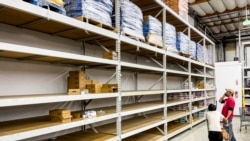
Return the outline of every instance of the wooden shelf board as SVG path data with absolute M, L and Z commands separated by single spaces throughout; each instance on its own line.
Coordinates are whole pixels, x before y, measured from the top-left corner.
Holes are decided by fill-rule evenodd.
M 88 99 L 92 99 L 107 98 L 116 97 L 119 95 L 116 93 L 111 93 L 93 94 L 75 95 L 69 95 L 65 93 L 66 94 L 46 94 L 28 95 L 22 95 L 4 96 L 0 96 L 0 107 L 12 106 L 23 105 L 35 104 L 50 103 L 57 102 L 74 101 Z
M 0 137 L 4 135 L 9 135 L 23 132 L 30 131 L 38 129 L 47 128 L 54 126 L 65 124 L 67 123 L 55 122 L 50 121 L 49 116 L 45 116 L 43 117 L 38 117 L 23 119 L 10 121 L 0 122 Z M 109 108 L 105 109 L 104 109 L 106 113 L 101 115 L 97 116 L 97 118 L 100 117 L 108 115 L 114 114 L 114 111 L 111 109 L 107 109 Z M 79 118 L 81 119 L 72 119 L 72 121 L 68 123 L 70 123 L 78 121 L 90 120 L 94 120 L 94 118 L 89 119 L 85 119 Z M 81 126 L 80 124 L 79 126 Z
M 171 121 L 178 119 L 185 116 L 189 115 L 191 113 L 184 111 L 168 111 L 167 114 L 167 120 L 168 122 Z
M 57 141 L 108 141 L 113 139 L 117 136 L 116 135 L 101 133 L 96 133 L 89 131 L 83 132 L 85 131 L 78 131 L 80 132 L 76 132 L 69 134 L 57 137 L 56 140 Z
M 185 127 L 191 125 L 188 123 L 179 123 L 175 122 L 177 123 L 172 122 L 171 124 L 168 124 L 168 134 L 171 134 Z
M 125 96 L 123 97 L 128 96 L 143 95 L 148 95 L 163 94 L 164 92 L 164 90 L 154 90 L 146 91 L 140 90 L 142 91 L 126 91 L 122 92 L 122 96 Z
M 124 105 L 122 107 L 122 112 L 124 112 L 132 110 L 137 110 L 145 108 L 148 108 L 156 106 L 163 106 L 163 102 L 161 101 L 154 101 L 152 102 L 144 102 L 132 104 Z
M 195 125 L 203 121 L 205 121 L 205 118 L 193 118 L 192 126 L 193 125 Z
M 149 126 L 155 123 L 161 122 L 162 120 L 163 119 L 151 118 L 149 114 L 149 118 L 142 117 L 140 116 L 135 118 L 124 120 L 122 120 L 122 134 L 130 132 L 144 127 Z M 110 124 L 109 124 L 98 127 L 96 127 L 97 131 L 101 132 L 99 133 L 116 134 L 116 124 L 114 123 Z
M 159 134 L 146 133 L 142 132 L 144 133 L 140 133 L 127 138 L 123 139 L 123 141 L 162 141 L 164 136 Z
M 189 103 L 189 100 L 167 100 L 167 103 L 168 107 L 171 106 L 173 106 L 181 104 Z

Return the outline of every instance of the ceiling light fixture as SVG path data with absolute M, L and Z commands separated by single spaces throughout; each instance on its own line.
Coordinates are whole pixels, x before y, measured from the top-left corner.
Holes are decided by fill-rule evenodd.
M 247 14 L 248 10 L 247 12 L 247 5 L 246 7 L 246 11 L 245 9 L 246 16 L 245 14 L 246 17 L 244 22 L 243 20 L 243 25 L 245 26 L 250 25 L 250 21 L 248 19 Z

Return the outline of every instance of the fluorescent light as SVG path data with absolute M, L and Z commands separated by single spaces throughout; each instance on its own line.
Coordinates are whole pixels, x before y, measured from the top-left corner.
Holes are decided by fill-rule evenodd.
M 243 25 L 246 26 L 246 25 L 250 25 L 250 22 L 247 18 L 244 22 L 243 20 Z

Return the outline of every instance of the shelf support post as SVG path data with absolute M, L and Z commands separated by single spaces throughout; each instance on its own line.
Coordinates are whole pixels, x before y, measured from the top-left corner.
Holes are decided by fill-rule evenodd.
M 121 114 L 122 98 L 121 78 L 121 47 L 121 43 L 120 35 L 121 37 L 120 22 L 120 9 L 121 5 L 120 0 L 115 0 L 115 26 L 117 30 L 117 34 L 118 38 L 116 41 L 116 47 L 117 57 L 117 61 L 118 63 L 116 67 L 116 76 L 118 87 L 118 96 L 116 100 L 116 112 L 118 115 L 118 117 L 116 119 L 116 133 L 117 141 L 121 141 L 122 140 L 121 137 L 122 131 L 121 133 L 122 127 L 122 118 Z
M 163 32 L 163 48 L 165 51 L 165 53 L 163 55 L 163 70 L 164 68 L 163 75 L 163 82 L 162 80 L 163 86 L 163 91 L 164 89 L 163 98 L 163 102 L 164 106 L 163 111 L 163 118 L 165 122 L 164 121 L 163 128 L 163 132 L 162 130 L 159 132 L 163 133 L 164 137 L 164 140 L 167 140 L 167 128 L 168 124 L 167 119 L 167 70 L 166 72 L 167 68 L 167 57 L 166 40 L 166 7 L 164 7 L 166 6 L 162 7 L 163 12 L 162 13 L 162 20 L 163 26 L 162 24 Z

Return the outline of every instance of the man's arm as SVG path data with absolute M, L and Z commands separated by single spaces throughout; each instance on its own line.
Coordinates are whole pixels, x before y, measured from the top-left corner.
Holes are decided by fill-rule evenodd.
M 228 109 L 228 113 L 227 114 L 226 119 L 228 119 L 232 113 L 232 110 L 230 109 Z
M 219 100 L 220 103 L 224 103 L 224 99 L 225 95 L 222 95 Z

